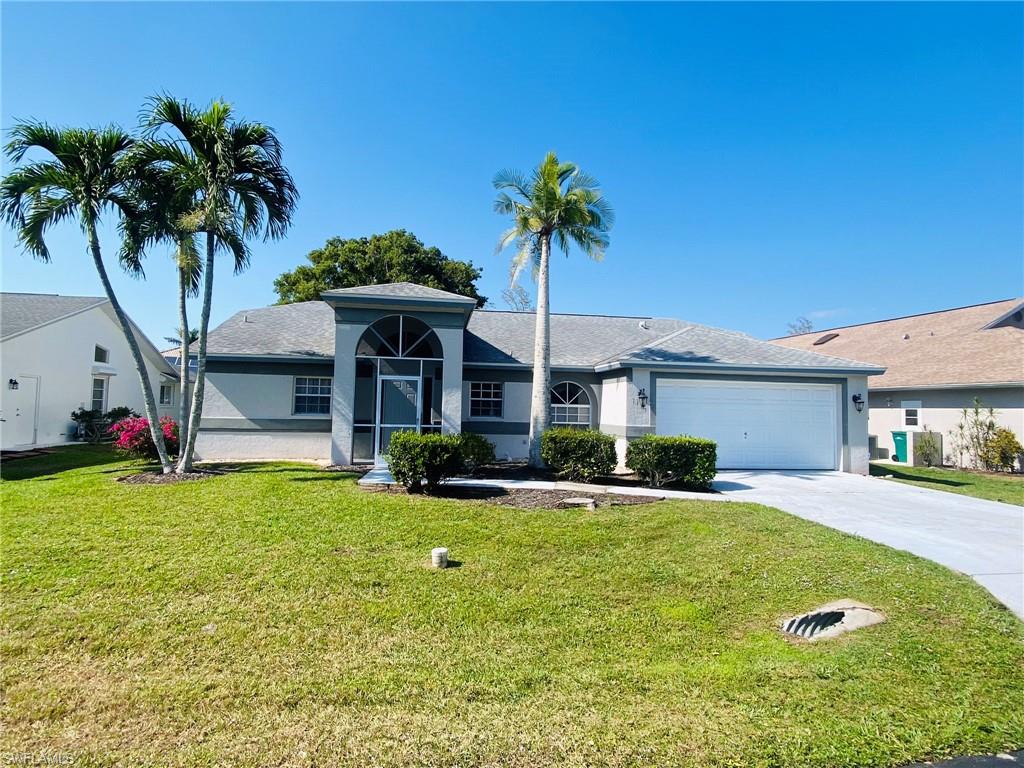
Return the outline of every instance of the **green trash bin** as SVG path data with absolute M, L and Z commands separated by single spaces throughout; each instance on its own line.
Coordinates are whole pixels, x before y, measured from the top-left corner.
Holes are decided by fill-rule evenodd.
M 908 460 L 908 443 L 906 431 L 892 431 L 894 446 L 893 459 L 894 461 L 906 463 Z

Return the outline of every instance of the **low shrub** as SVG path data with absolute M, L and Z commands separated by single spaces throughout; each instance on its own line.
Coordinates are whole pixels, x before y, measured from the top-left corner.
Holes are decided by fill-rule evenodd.
M 109 427 L 108 431 L 114 438 L 113 444 L 115 449 L 127 455 L 138 458 L 157 458 L 156 446 L 153 440 L 148 419 L 135 416 L 130 416 L 116 422 Z M 179 447 L 179 428 L 177 422 L 169 416 L 160 418 L 160 424 L 166 449 L 169 455 L 176 455 Z
M 588 482 L 598 476 L 612 474 L 617 463 L 614 437 L 592 430 L 583 430 L 564 427 L 557 427 L 546 430 L 541 437 L 541 457 L 546 464 L 556 471 L 559 477 L 575 481 Z
M 984 464 L 987 468 L 997 471 L 1008 471 L 1012 472 L 1019 455 L 1024 452 L 1024 448 L 1011 430 L 1001 427 L 997 427 L 982 449 L 981 457 Z
M 657 488 L 668 483 L 677 483 L 688 487 L 705 489 L 710 487 L 715 475 L 717 452 L 714 440 L 687 436 L 678 437 L 647 435 L 630 442 L 627 447 L 626 466 L 634 471 L 647 484 Z
M 465 469 L 469 472 L 473 472 L 480 466 L 493 463 L 495 459 L 495 445 L 481 435 L 469 432 L 465 432 L 460 434 L 462 452 Z
M 387 458 L 388 466 L 395 480 L 411 492 L 421 492 L 425 481 L 427 492 L 434 492 L 442 482 L 461 473 L 464 469 L 463 446 L 462 436 L 457 434 L 419 434 L 412 432 L 398 432 L 391 437 Z

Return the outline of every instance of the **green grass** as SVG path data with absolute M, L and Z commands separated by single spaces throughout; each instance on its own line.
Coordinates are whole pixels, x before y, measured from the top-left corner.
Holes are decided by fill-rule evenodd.
M 909 484 L 997 501 L 1020 505 L 1024 505 L 1024 475 L 1017 475 L 962 471 L 950 469 L 904 466 L 885 463 L 872 463 L 870 470 L 871 475 L 876 476 L 892 475 L 892 479 Z
M 64 752 L 80 765 L 765 766 L 886 766 L 932 757 L 1024 747 L 1024 626 L 971 581 L 931 563 L 756 505 L 702 501 L 601 509 L 548 511 L 361 492 L 351 476 L 295 465 L 260 465 L 208 480 L 171 486 L 125 485 L 113 480 L 129 468 L 98 449 L 83 447 L 6 465 L 2 493 L 2 752 Z M 824 643 L 788 642 L 775 629 L 777 619 L 843 596 L 869 602 L 888 614 L 888 622 Z M 458 568 L 435 572 L 425 566 L 432 546 L 448 545 Z

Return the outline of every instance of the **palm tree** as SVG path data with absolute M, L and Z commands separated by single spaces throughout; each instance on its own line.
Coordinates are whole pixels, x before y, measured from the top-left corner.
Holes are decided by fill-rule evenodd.
M 16 230 L 19 243 L 29 253 L 44 262 L 52 260 L 43 236 L 49 228 L 61 222 L 76 219 L 85 234 L 91 256 L 107 297 L 130 350 L 140 382 L 151 433 L 164 474 L 172 470 L 158 418 L 150 380 L 133 329 L 112 287 L 103 262 L 97 227 L 103 213 L 112 210 L 124 220 L 131 220 L 136 214 L 130 192 L 130 173 L 124 159 L 134 142 L 129 135 L 114 126 L 101 129 L 56 128 L 41 122 L 27 121 L 15 125 L 4 151 L 10 162 L 18 166 L 0 182 L 0 218 Z M 26 154 L 38 150 L 47 153 L 50 158 L 21 164 Z M 122 265 L 130 271 L 141 274 L 141 263 Z
M 263 124 L 234 120 L 230 105 L 216 100 L 203 111 L 189 103 L 163 95 L 150 99 L 141 121 L 147 138 L 141 142 L 137 156 L 143 167 L 155 169 L 171 178 L 179 195 L 190 200 L 191 210 L 179 219 L 182 228 L 206 234 L 206 250 L 203 271 L 203 298 L 199 330 L 196 377 L 189 417 L 189 427 L 176 470 L 182 472 L 190 471 L 202 412 L 207 359 L 207 346 L 214 273 L 214 255 L 220 249 L 232 254 L 236 274 L 245 269 L 250 259 L 246 239 L 261 232 L 264 239 L 283 237 L 291 221 L 298 195 L 291 176 L 282 163 L 282 146 L 273 131 Z
M 499 191 L 494 206 L 496 212 L 513 217 L 513 224 L 500 238 L 496 253 L 515 242 L 517 249 L 512 265 L 512 285 L 527 265 L 532 265 L 537 282 L 535 344 L 529 444 L 529 462 L 532 467 L 541 467 L 540 437 L 550 424 L 550 344 L 549 265 L 552 240 L 568 256 L 572 243 L 592 259 L 600 260 L 609 244 L 608 233 L 614 219 L 613 211 L 603 197 L 596 179 L 580 171 L 574 163 L 560 163 L 554 152 L 549 152 L 543 161 L 528 177 L 518 171 L 504 170 L 497 174 L 493 183 Z
M 179 188 L 171 174 L 158 167 L 148 165 L 139 151 L 133 151 L 129 156 L 137 215 L 123 222 L 120 262 L 141 270 L 141 259 L 146 249 L 160 242 L 171 243 L 177 270 L 179 327 L 176 337 L 163 337 L 169 342 L 179 347 L 180 398 L 179 403 L 179 435 L 187 435 L 189 430 L 189 375 L 190 345 L 198 339 L 199 329 L 189 329 L 187 310 L 187 299 L 198 295 L 201 283 L 203 267 L 196 241 L 197 233 L 189 224 L 190 215 L 194 209 L 193 196 Z

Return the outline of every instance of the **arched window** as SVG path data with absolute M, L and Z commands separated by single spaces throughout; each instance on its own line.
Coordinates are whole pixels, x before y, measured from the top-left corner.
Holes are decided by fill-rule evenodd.
M 591 425 L 591 405 L 589 395 L 581 386 L 573 382 L 561 382 L 550 389 L 551 399 L 551 424 L 558 426 L 573 426 L 587 428 Z
M 393 315 L 377 320 L 365 331 L 357 346 L 356 355 L 362 357 L 413 358 L 439 359 L 443 357 L 441 345 L 437 336 L 425 323 L 413 317 L 398 315 Z

